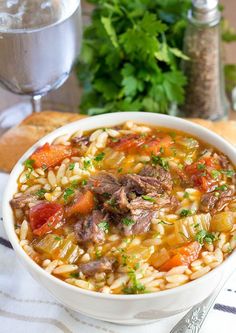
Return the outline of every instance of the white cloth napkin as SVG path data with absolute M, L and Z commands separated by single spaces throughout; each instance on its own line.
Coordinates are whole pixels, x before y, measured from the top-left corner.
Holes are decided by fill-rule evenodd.
M 29 274 L 17 259 L 5 234 L 1 220 L 0 225 L 0 333 L 43 333 L 120 333 L 168 333 L 181 317 L 181 314 L 170 319 L 157 322 L 153 324 L 142 326 L 121 326 L 92 319 L 75 312 L 65 307 L 54 299 L 47 290 L 43 289 Z M 201 333 L 236 333 L 236 273 L 235 273 L 220 294 L 203 327 Z M 1 203 L 1 196 L 7 182 L 8 175 L 4 174 L 0 174 L 0 205 Z

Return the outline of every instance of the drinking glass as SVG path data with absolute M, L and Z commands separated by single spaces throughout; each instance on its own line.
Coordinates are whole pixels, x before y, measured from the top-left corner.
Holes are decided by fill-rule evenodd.
M 6 89 L 16 94 L 23 95 L 27 95 L 31 97 L 33 111 L 37 112 L 41 110 L 41 98 L 50 91 L 58 88 L 67 80 L 76 59 L 79 55 L 82 37 L 81 9 L 80 0 L 0 0 L 0 85 Z

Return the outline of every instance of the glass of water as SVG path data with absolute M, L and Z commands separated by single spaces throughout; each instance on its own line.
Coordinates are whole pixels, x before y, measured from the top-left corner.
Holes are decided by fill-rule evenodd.
M 6 89 L 16 94 L 31 96 L 32 104 L 32 109 L 36 112 L 41 110 L 41 97 L 50 91 L 58 88 L 65 82 L 69 75 L 76 59 L 79 54 L 82 38 L 81 9 L 80 0 L 0 0 L 0 84 Z

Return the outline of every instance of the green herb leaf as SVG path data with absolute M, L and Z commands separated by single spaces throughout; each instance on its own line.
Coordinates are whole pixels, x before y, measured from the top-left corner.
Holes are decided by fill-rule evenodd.
M 214 179 L 218 179 L 221 174 L 220 172 L 216 170 L 212 170 L 211 173 L 212 178 Z
M 108 222 L 105 220 L 103 221 L 101 221 L 98 225 L 99 228 L 106 233 L 108 233 L 109 230 L 109 226 L 110 227 Z
M 24 164 L 26 168 L 27 168 L 32 171 L 34 170 L 33 164 L 34 166 L 34 160 L 30 159 L 27 159 Z
M 85 170 L 86 170 L 91 167 L 92 163 L 90 159 L 86 159 L 85 161 L 84 159 L 83 165 Z
M 87 180 L 85 179 L 84 178 L 81 182 L 82 187 L 83 186 L 87 185 Z
M 203 229 L 204 230 L 200 230 L 196 235 L 195 238 L 200 244 L 204 244 L 204 242 L 208 244 L 211 244 L 217 239 L 215 235 Z
M 70 188 L 66 188 L 64 192 L 64 193 L 63 197 L 66 202 L 75 192 L 74 190 Z
M 205 164 L 199 163 L 197 165 L 197 169 L 200 170 L 204 170 L 206 168 Z
M 145 201 L 149 201 L 155 203 L 156 201 L 156 199 L 150 196 L 146 195 L 142 195 L 142 199 L 147 200 Z
M 74 170 L 75 164 L 76 163 L 70 163 L 69 166 L 69 170 L 72 170 L 70 171 Z
M 57 236 L 56 235 L 54 239 L 56 240 L 59 241 L 61 240 L 61 237 Z
M 153 155 L 152 153 L 152 162 L 154 165 L 158 165 L 162 166 L 165 170 L 169 170 L 169 165 L 167 159 L 163 157 L 157 156 L 159 155 Z
M 182 211 L 181 209 L 180 216 L 182 217 L 186 217 L 192 215 L 192 211 L 188 209 L 183 209 Z
M 44 199 L 44 194 L 45 196 L 46 190 L 44 189 L 38 189 L 40 190 L 36 191 L 35 195 L 40 199 Z
M 94 159 L 96 162 L 99 162 L 103 160 L 105 156 L 105 154 L 106 153 L 102 152 L 101 153 L 97 155 Z
M 228 187 L 225 183 L 224 185 L 218 186 L 215 188 L 215 190 L 220 191 L 225 191 L 229 188 Z
M 135 225 L 135 221 L 129 218 L 123 218 L 121 221 L 124 225 L 129 226 L 133 225 L 134 223 Z
M 235 174 L 235 171 L 233 170 L 222 170 L 221 173 L 226 175 L 228 178 L 232 178 Z

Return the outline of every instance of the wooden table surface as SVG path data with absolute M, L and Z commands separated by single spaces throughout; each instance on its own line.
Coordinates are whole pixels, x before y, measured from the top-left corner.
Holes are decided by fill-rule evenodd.
M 43 100 L 43 106 L 45 110 L 50 108 L 55 109 L 58 107 L 60 109 L 65 109 L 72 112 L 77 112 L 80 98 L 80 92 L 77 80 L 73 72 L 71 76 L 68 80 L 63 86 L 56 91 L 49 93 Z M 23 100 L 27 100 L 28 97 L 17 96 L 0 88 L 0 111 L 13 105 Z M 224 15 L 229 21 L 231 25 L 236 29 L 236 0 L 221 0 L 221 2 L 225 8 Z M 236 63 L 236 43 L 233 43 L 224 47 L 225 51 L 225 58 L 228 63 Z M 89 16 L 89 6 L 84 4 L 82 0 L 83 14 L 83 19 L 84 23 L 88 22 Z M 236 112 L 232 112 L 229 117 L 236 119 Z

